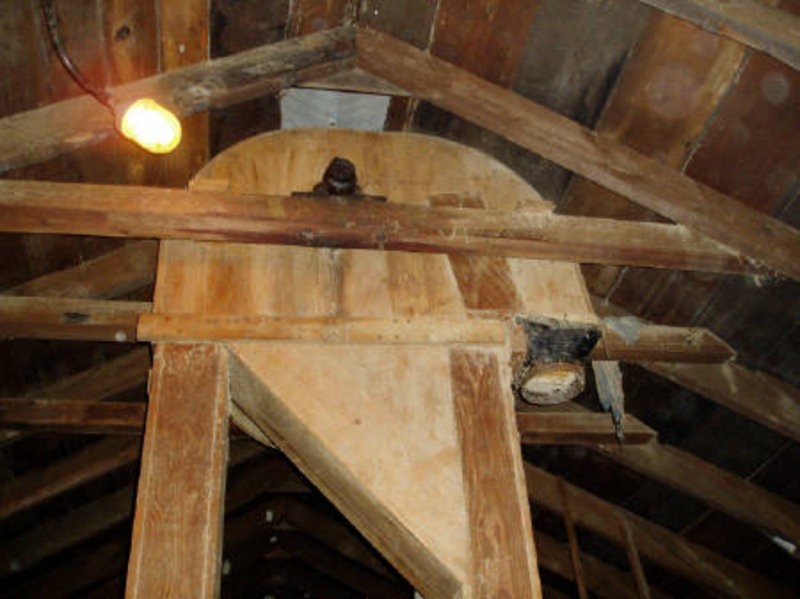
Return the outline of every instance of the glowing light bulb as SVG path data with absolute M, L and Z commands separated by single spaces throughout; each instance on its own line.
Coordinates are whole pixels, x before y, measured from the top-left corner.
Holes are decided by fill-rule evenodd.
M 136 101 L 127 108 L 120 121 L 119 129 L 122 134 L 150 152 L 157 154 L 165 154 L 174 150 L 181 141 L 181 124 L 175 115 L 155 101 L 149 98 L 143 98 Z

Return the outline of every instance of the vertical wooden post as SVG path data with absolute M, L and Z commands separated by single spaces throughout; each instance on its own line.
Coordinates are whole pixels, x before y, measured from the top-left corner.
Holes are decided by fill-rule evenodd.
M 131 548 L 125 599 L 202 599 L 216 597 L 219 591 L 219 574 L 224 506 L 224 488 L 228 448 L 228 426 L 229 412 L 227 351 L 220 345 L 160 345 L 155 351 Z
M 626 551 L 638 595 L 640 599 L 651 599 L 651 594 L 649 588 L 639 556 L 629 522 L 624 515 L 618 514 L 620 524 L 625 542 Z
M 471 596 L 516 599 L 540 599 L 541 594 L 532 529 L 522 466 L 519 438 L 516 428 L 510 387 L 504 392 L 497 356 L 490 353 L 454 350 L 450 354 L 453 395 L 462 455 L 463 473 L 471 542 Z
M 562 505 L 563 519 L 567 534 L 575 579 L 580 599 L 588 599 L 588 593 L 585 580 L 576 530 L 572 516 L 568 499 L 567 489 L 562 478 L 557 478 Z

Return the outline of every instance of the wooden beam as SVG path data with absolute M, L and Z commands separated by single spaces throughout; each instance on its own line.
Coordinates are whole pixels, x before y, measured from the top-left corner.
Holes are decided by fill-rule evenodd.
M 471 586 L 475 597 L 490 597 L 541 598 L 541 593 L 529 510 L 525 499 L 524 476 L 521 470 L 521 459 L 510 391 L 504 387 L 496 355 L 454 349 L 451 353 L 451 374 L 456 417 L 460 441 L 467 509 L 471 535 Z
M 104 439 L 59 461 L 24 475 L 4 485 L 0 491 L 0 519 L 7 517 L 40 504 L 67 490 L 94 479 L 137 460 L 139 455 L 139 439 L 123 438 Z
M 228 444 L 227 436 L 229 411 L 227 350 L 215 345 L 163 345 L 156 347 L 135 514 L 126 588 L 127 599 L 159 597 L 181 599 L 217 597 L 219 590 L 225 479 Z
M 666 362 L 703 363 L 716 363 L 725 362 L 735 357 L 735 352 L 729 345 L 708 329 L 693 327 L 682 327 L 655 325 L 642 322 L 635 334 L 635 339 L 627 340 L 606 322 L 603 327 L 603 334 L 591 355 L 592 359 L 632 362 L 645 362 L 655 360 Z M 649 359 L 647 355 L 658 355 L 658 358 Z
M 121 104 L 139 97 L 150 97 L 172 108 L 181 116 L 233 104 L 278 91 L 301 81 L 318 78 L 352 66 L 354 54 L 353 30 L 349 28 L 340 28 L 257 48 L 227 57 L 170 71 L 108 90 L 113 98 Z M 0 172 L 43 161 L 77 148 L 100 142 L 114 133 L 114 117 L 92 98 L 85 95 L 0 120 Z
M 116 250 L 75 266 L 41 276 L 11 288 L 2 290 L 3 295 L 99 299 L 107 299 L 121 296 L 151 284 L 155 278 L 156 259 L 158 252 L 158 242 L 151 240 L 131 242 Z
M 0 428 L 49 432 L 62 432 L 86 434 L 119 434 L 142 435 L 146 406 L 144 402 L 101 402 L 94 400 L 67 400 L 0 398 Z
M 401 344 L 449 345 L 454 344 L 485 344 L 504 345 L 508 324 L 499 320 L 481 319 L 468 320 L 451 318 L 378 318 L 316 317 L 308 318 L 212 315 L 160 314 L 142 314 L 139 320 L 138 339 L 150 341 L 256 340 L 261 341 L 308 341 L 329 344 Z
M 767 532 L 778 535 L 800 544 L 800 507 L 770 492 L 700 459 L 692 454 L 673 447 L 652 442 L 645 445 L 596 445 L 593 449 L 619 463 L 650 478 L 671 486 L 735 518 Z
M 61 298 L 0 296 L 0 337 L 20 338 L 130 342 L 134 342 L 136 338 L 136 329 L 139 315 L 150 311 L 151 303 Z
M 160 50 L 159 54 L 160 70 L 168 72 L 172 70 L 187 67 L 195 63 L 199 64 L 206 63 L 210 57 L 209 20 L 210 2 L 206 0 L 183 0 L 177 3 L 169 0 L 156 0 L 154 8 L 158 15 L 158 29 L 160 40 Z M 209 114 L 201 112 L 183 118 L 181 143 L 175 150 L 162 158 L 162 175 L 160 183 L 168 187 L 184 187 L 199 169 L 209 160 Z
M 34 528 L 8 540 L 0 548 L 0 565 L 7 570 L 0 569 L 0 577 L 29 569 L 44 560 L 116 526 L 132 517 L 135 491 L 134 485 L 128 485 L 110 495 L 106 495 L 72 509 L 68 514 L 48 520 Z M 293 472 L 282 460 L 279 467 L 275 468 L 276 460 L 269 458 L 250 467 L 236 469 L 230 493 L 226 494 L 226 509 L 232 512 L 254 498 L 255 488 L 261 495 L 265 481 L 270 482 L 270 489 L 280 493 L 298 491 L 297 480 L 292 478 Z M 253 447 L 261 448 L 252 442 L 233 444 L 229 464 L 229 468 L 236 468 L 253 457 Z
M 384 34 L 367 29 L 357 31 L 358 66 L 407 89 L 414 94 L 502 136 L 515 143 L 633 200 L 673 220 L 739 251 L 746 256 L 792 278 L 800 278 L 800 233 L 791 227 L 752 209 L 737 201 L 619 143 L 601 136 L 563 116 Z
M 757 597 L 789 598 L 796 595 L 758 574 L 704 547 L 697 545 L 675 533 L 600 498 L 565 481 L 564 486 L 576 524 L 601 535 L 622 546 L 625 540 L 617 518 L 621 516 L 627 519 L 638 549 L 643 558 L 675 574 L 726 597 L 742 599 Z M 558 514 L 563 514 L 563 500 L 557 477 L 536 466 L 525 463 L 525 469 L 529 496 L 532 502 Z
M 430 207 L 388 203 L 271 196 L 214 191 L 195 191 L 138 187 L 1 180 L 0 185 L 0 208 L 4 212 L 0 232 L 54 233 L 130 237 L 386 249 L 448 253 L 475 253 L 508 256 L 724 272 L 748 272 L 760 270 L 725 248 L 680 226 L 561 216 L 542 211 L 514 212 L 445 207 Z
M 237 349 L 236 354 L 231 354 L 231 392 L 236 402 L 260 431 L 271 439 L 303 472 L 387 558 L 391 559 L 401 572 L 426 595 L 445 598 L 455 598 L 461 595 L 461 583 L 430 549 L 375 496 L 373 492 L 322 443 L 317 435 L 295 411 L 295 406 L 272 393 L 241 359 L 241 350 Z
M 715 365 L 654 362 L 646 362 L 641 365 L 646 369 L 755 421 L 800 443 L 800 389 L 782 381 L 764 372 L 749 369 L 734 362 Z
M 776 8 L 763 1 L 751 0 L 640 0 L 645 3 L 672 15 L 691 22 L 701 28 L 730 38 L 751 47 L 765 52 L 800 71 L 800 18 L 790 12 Z
M 558 412 L 518 412 L 516 416 L 517 425 L 523 444 L 546 445 L 616 443 L 614 427 L 610 414 Z M 624 444 L 640 444 L 649 442 L 656 437 L 656 432 L 631 415 L 624 415 L 623 426 L 625 435 Z
M 706 365 L 682 363 L 671 364 L 660 361 L 644 361 L 641 366 L 678 384 L 792 439 L 800 442 L 800 390 L 764 372 L 749 369 L 732 361 L 717 365 Z M 598 314 L 629 315 L 625 310 L 593 297 L 593 302 Z

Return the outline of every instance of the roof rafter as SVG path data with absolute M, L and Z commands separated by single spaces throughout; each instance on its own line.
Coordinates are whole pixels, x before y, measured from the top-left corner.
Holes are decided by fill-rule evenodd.
M 730 38 L 751 47 L 765 52 L 800 71 L 800 17 L 774 6 L 777 2 L 773 0 L 764 1 L 748 0 L 639 0 L 642 2 L 672 15 L 691 22 L 704 29 Z
M 122 103 L 141 97 L 150 97 L 172 108 L 181 116 L 237 103 L 271 93 L 299 82 L 318 78 L 352 67 L 355 52 L 352 28 L 345 27 L 321 32 L 256 48 L 227 57 L 172 70 L 108 90 L 116 102 Z M 0 119 L 0 172 L 43 161 L 74 149 L 99 142 L 113 134 L 115 125 L 112 114 L 87 95 L 78 97 Z
M 559 164 L 597 183 L 696 231 L 708 236 L 785 275 L 800 279 L 800 232 L 777 220 L 750 208 L 744 204 L 618 142 L 600 135 L 559 114 L 385 34 L 361 27 L 357 32 L 358 66 L 408 90 L 415 95 L 504 137 L 508 140 Z

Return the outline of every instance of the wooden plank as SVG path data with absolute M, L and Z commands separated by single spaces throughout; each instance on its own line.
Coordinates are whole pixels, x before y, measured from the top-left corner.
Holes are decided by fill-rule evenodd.
M 621 545 L 625 542 L 618 521 L 620 515 L 628 520 L 638 549 L 644 558 L 661 567 L 723 596 L 743 599 L 755 597 L 793 598 L 795 594 L 764 577 L 704 547 L 697 545 L 677 534 L 598 497 L 565 481 L 564 485 L 576 524 L 595 532 Z M 530 500 L 557 514 L 563 513 L 563 501 L 557 477 L 527 462 L 525 469 Z
M 104 299 L 118 297 L 151 284 L 154 280 L 158 245 L 156 241 L 147 240 L 131 242 L 118 249 L 70 268 L 46 274 L 2 291 L 3 295 Z
M 796 441 L 800 441 L 800 390 L 764 372 L 749 369 L 734 362 L 717 365 L 683 364 L 672 364 L 657 362 L 648 362 L 641 364 L 644 368 L 734 411 L 758 422 Z
M 360 67 L 403 87 L 411 92 L 564 166 L 673 220 L 729 246 L 783 274 L 796 278 L 800 277 L 800 235 L 791 227 L 745 206 L 739 202 L 619 143 L 598 135 L 574 122 L 547 109 L 383 34 L 361 28 L 358 32 L 359 63 Z
M 530 598 L 541 597 L 529 510 L 525 500 L 524 478 L 521 469 L 521 456 L 513 411 L 513 400 L 508 387 L 503 384 L 496 356 L 479 352 L 453 350 L 450 355 L 454 402 L 462 455 L 463 473 L 471 538 L 471 587 L 475 597 L 501 597 Z
M 532 258 L 730 272 L 760 271 L 757 267 L 720 246 L 680 226 L 561 216 L 539 211 L 510 213 L 502 210 L 483 210 L 343 200 L 333 203 L 328 200 L 215 191 L 192 191 L 124 186 L 103 186 L 25 181 L 0 181 L 0 208 L 5 213 L 0 230 L 10 232 L 61 233 L 123 237 L 149 237 L 254 243 L 277 243 L 308 246 L 354 247 L 454 253 L 475 253 Z
M 506 338 L 506 324 L 486 319 L 473 320 L 438 318 L 396 318 L 392 319 L 319 317 L 315 318 L 274 318 L 258 316 L 208 316 L 189 314 L 151 314 L 140 316 L 138 335 L 140 340 L 159 341 L 245 340 L 262 341 L 306 341 L 329 344 L 341 344 L 416 345 L 485 344 L 504 345 Z
M 645 362 L 643 367 L 674 382 L 790 438 L 800 441 L 800 392 L 794 387 L 764 372 L 749 369 L 735 362 L 728 362 L 717 365 L 706 365 L 682 363 Z M 600 301 L 594 301 L 599 314 L 627 315 L 619 306 Z
M 614 427 L 610 414 L 556 412 L 516 412 L 517 425 L 523 444 L 531 444 L 546 445 L 611 443 L 616 442 Z M 658 433 L 631 415 L 624 415 L 623 426 L 625 435 L 624 444 L 639 444 L 646 443 L 654 439 Z
M 110 89 L 112 96 L 121 100 L 147 96 L 172 107 L 183 116 L 240 102 L 280 90 L 302 80 L 318 78 L 351 66 L 354 50 L 352 30 L 344 28 L 325 32 L 261 47 L 223 58 L 174 70 L 135 82 Z M 110 112 L 99 109 L 95 100 L 85 95 L 72 99 L 8 117 L 0 121 L 0 172 L 45 160 L 74 149 L 107 139 L 115 129 Z
M 646 445 L 596 445 L 593 449 L 619 463 L 650 478 L 671 486 L 735 518 L 772 534 L 777 534 L 794 542 L 800 542 L 800 507 L 778 496 L 675 447 L 652 442 Z
M 18 338 L 132 342 L 136 339 L 136 329 L 139 315 L 150 311 L 152 305 L 148 302 L 134 302 L 64 298 L 0 296 L 0 336 Z
M 184 0 L 177 2 L 166 0 L 155 0 L 155 8 L 158 18 L 160 71 L 168 71 L 207 61 L 210 57 L 209 44 L 209 12 L 210 8 L 208 0 Z M 162 158 L 162 185 L 172 187 L 184 187 L 195 173 L 209 160 L 209 114 L 201 112 L 183 118 L 181 143 L 174 151 Z
M 143 402 L 104 402 L 81 400 L 65 400 L 0 398 L 0 427 L 21 430 L 31 429 L 50 432 L 65 432 L 85 434 L 128 434 L 141 435 L 143 428 L 146 408 Z
M 609 324 L 603 325 L 603 335 L 590 356 L 594 359 L 639 362 L 649 362 L 648 355 L 659 355 L 658 360 L 663 362 L 706 363 L 723 363 L 735 357 L 735 352 L 729 345 L 708 329 L 695 327 L 676 327 L 647 324 L 643 321 L 641 327 L 637 330 L 635 339 L 629 341 L 624 338 Z
M 210 598 L 218 596 L 221 560 L 225 478 L 228 449 L 227 434 L 229 409 L 227 351 L 219 346 L 176 346 L 163 345 L 156 347 L 135 514 L 126 588 L 126 598 Z
M 0 520 L 19 512 L 36 506 L 67 490 L 87 482 L 137 460 L 139 455 L 139 440 L 128 438 L 110 438 L 98 442 L 44 468 L 33 471 L 4 485 L 0 491 Z
M 382 551 L 409 580 L 426 595 L 446 598 L 460 596 L 461 584 L 435 554 L 420 542 L 419 538 L 360 481 L 356 474 L 327 449 L 313 429 L 298 415 L 296 401 L 289 406 L 251 373 L 249 365 L 240 361 L 243 348 L 239 346 L 231 361 L 231 392 L 236 402 L 249 417 L 304 473 L 356 525 L 372 544 Z M 253 352 L 248 352 L 248 363 L 257 358 Z
M 702 28 L 725 36 L 756 49 L 761 50 L 800 71 L 800 18 L 778 8 L 774 8 L 765 3 L 754 0 L 640 0 L 644 3 L 678 17 L 689 21 Z

